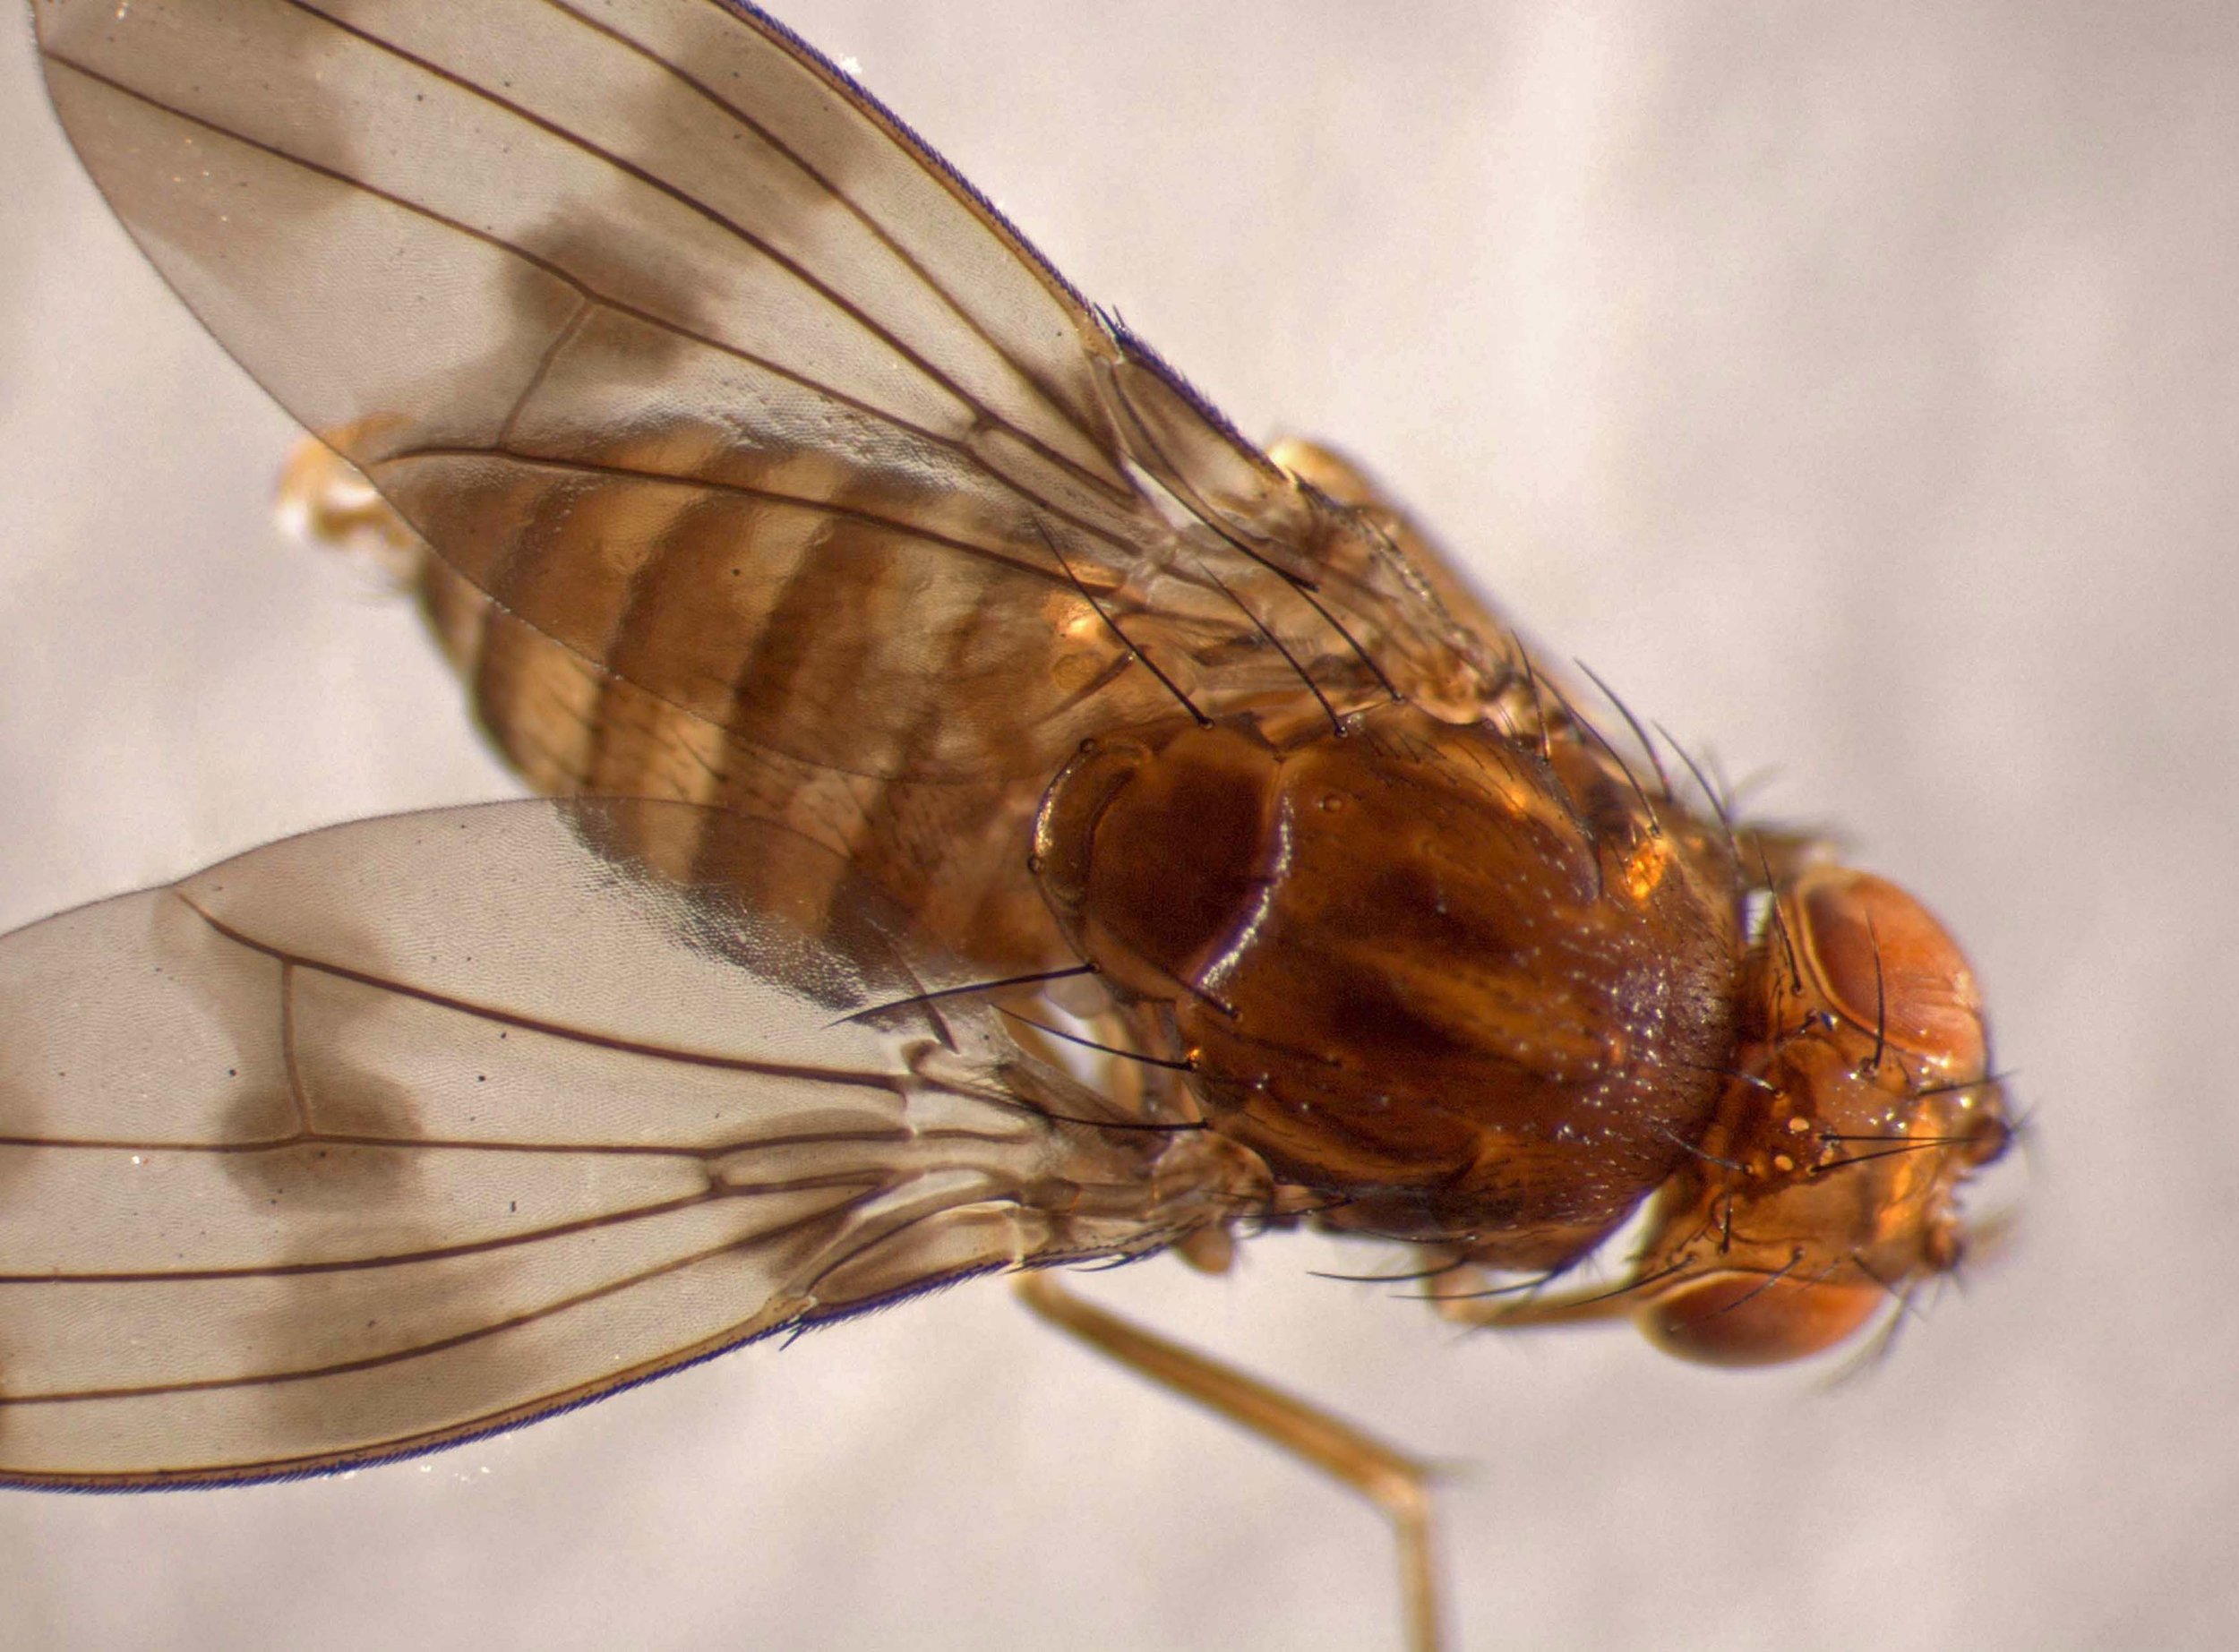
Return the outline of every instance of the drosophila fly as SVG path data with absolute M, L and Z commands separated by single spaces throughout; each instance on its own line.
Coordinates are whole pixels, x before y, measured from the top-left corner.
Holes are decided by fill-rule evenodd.
M 41 0 L 35 9 L 51 97 L 90 173 L 174 289 L 321 444 L 292 485 L 313 531 L 389 545 L 496 748 L 545 798 L 332 826 L 0 940 L 0 1484 L 71 1487 L 234 1483 L 384 1460 L 525 1422 L 774 1331 L 802 1330 L 974 1274 L 1176 1253 L 1217 1269 L 1240 1237 L 1295 1226 L 1411 1248 L 1439 1313 L 1494 1328 L 1629 1318 L 1674 1352 L 1724 1364 L 1787 1360 L 1845 1342 L 1961 1257 L 1960 1189 L 2009 1137 L 1976 986 L 1958 946 L 1909 894 L 1730 813 L 1685 754 L 1534 656 L 1354 466 L 1309 443 L 1253 446 L 1133 334 L 1085 303 L 988 203 L 847 76 L 759 11 L 718 0 L 488 0 L 472 6 Z M 1427 1502 L 1418 1467 L 1366 1435 L 1074 1299 L 1029 1271 L 1036 1309 L 1375 1497 L 1399 1527 L 1414 1640 L 1436 1636 Z M 1635 1247 L 1614 1287 L 1576 1271 L 1630 1223 Z

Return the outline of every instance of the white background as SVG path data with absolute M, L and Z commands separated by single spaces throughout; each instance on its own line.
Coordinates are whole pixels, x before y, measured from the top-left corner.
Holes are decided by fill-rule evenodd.
M 1267 1239 L 1222 1281 L 1158 1261 L 1088 1288 L 1467 1470 L 1447 1487 L 1445 1547 L 1465 1647 L 1960 1648 L 2224 1645 L 2239 1623 L 2239 13 L 2218 5 L 1510 5 L 796 1 L 785 11 L 979 181 L 1091 295 L 1115 306 L 1250 430 L 1325 433 L 1370 459 L 1533 632 L 1762 787 L 1765 809 L 1841 825 L 1867 862 L 1922 891 L 1972 950 L 2037 1131 L 2018 1245 L 1859 1382 L 1689 1371 L 1620 1332 L 1457 1339 L 1410 1304 L 1304 1273 L 1379 1258 Z M 1374 1648 L 1397 1639 L 1383 1530 L 1304 1472 L 1045 1333 L 984 1285 L 708 1366 L 524 1434 L 353 1478 L 244 1491 L 103 1499 L 0 1493 L 0 1645 L 50 1647 Z M 168 298 L 108 219 L 51 125 L 19 14 L 0 36 L 0 922 L 168 877 L 284 832 L 369 812 L 505 793 L 408 612 L 271 531 L 266 501 L 289 426 Z

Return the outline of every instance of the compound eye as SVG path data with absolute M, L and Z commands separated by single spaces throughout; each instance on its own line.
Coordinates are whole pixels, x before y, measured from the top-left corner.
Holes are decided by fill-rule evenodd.
M 1855 1025 L 1886 1040 L 1888 1044 L 1951 1070 L 1980 1073 L 1987 1061 L 1982 1000 L 1968 960 L 1947 931 L 1912 895 L 1871 874 L 1840 869 L 1819 869 L 1800 878 L 1791 895 L 1804 961 L 1832 1010 Z
M 1879 1287 L 1719 1271 L 1690 1280 L 1646 1306 L 1637 1316 L 1643 1332 L 1665 1351 L 1696 1363 L 1729 1367 L 1770 1365 L 1823 1353 L 1853 1335 L 1887 1299 Z

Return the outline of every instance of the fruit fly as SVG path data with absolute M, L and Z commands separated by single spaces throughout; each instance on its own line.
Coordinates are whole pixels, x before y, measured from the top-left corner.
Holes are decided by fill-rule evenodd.
M 501 754 L 543 798 L 335 826 L 0 939 L 0 1484 L 87 1488 L 240 1483 L 390 1459 L 526 1422 L 766 1335 L 802 1331 L 973 1275 L 1014 1271 L 1037 1312 L 1324 1468 L 1385 1508 L 1399 1533 L 1412 1640 L 1437 1633 L 1424 1473 L 1376 1439 L 1070 1297 L 1046 1269 L 1173 1253 L 1211 1269 L 1255 1232 L 1301 1227 L 1410 1250 L 1436 1310 L 1462 1324 L 1509 1328 L 1629 1318 L 1668 1350 L 1718 1364 L 1790 1360 L 1849 1340 L 1962 1256 L 1961 1187 L 2009 1138 L 1977 986 L 1957 944 L 1912 896 L 1790 835 L 1739 822 L 1687 755 L 1532 652 L 1355 465 L 1313 443 L 1251 444 L 1134 334 L 1084 301 L 993 208 L 844 73 L 754 8 L 711 0 L 503 0 L 462 8 L 224 0 L 143 7 L 45 0 L 34 8 L 50 95 L 90 173 L 179 296 L 316 439 L 289 487 L 313 534 L 386 546 Z M 1634 1246 L 1614 1286 L 1579 1271 L 1625 1228 Z

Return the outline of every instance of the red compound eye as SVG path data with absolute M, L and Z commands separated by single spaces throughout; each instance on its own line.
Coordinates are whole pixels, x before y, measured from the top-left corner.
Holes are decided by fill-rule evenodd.
M 1722 1366 L 1750 1366 L 1783 1363 L 1821 1353 L 1852 1336 L 1887 1298 L 1879 1287 L 1803 1280 L 1737 1271 L 1717 1271 L 1693 1280 L 1654 1301 L 1638 1316 L 1643 1332 L 1666 1351 L 1694 1362 Z
M 1986 1059 L 1982 1004 L 1972 972 L 1963 953 L 1939 922 L 1914 898 L 1886 880 L 1854 870 L 1828 869 L 1807 873 L 1791 895 L 1804 963 L 1832 1010 L 1865 1031 L 1880 1034 L 1889 1045 L 1950 1069 L 1980 1072 Z

